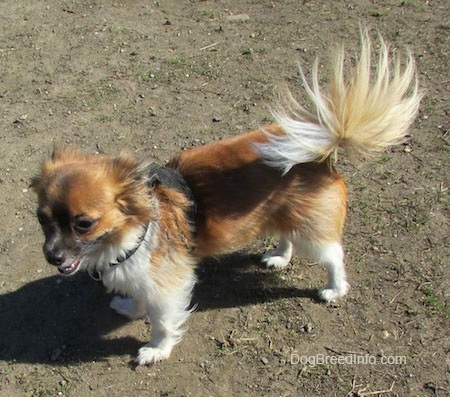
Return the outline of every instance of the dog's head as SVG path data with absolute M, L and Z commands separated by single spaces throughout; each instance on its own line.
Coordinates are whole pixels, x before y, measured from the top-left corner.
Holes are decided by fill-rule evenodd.
M 44 254 L 49 263 L 58 267 L 59 271 L 64 274 L 72 274 L 90 262 L 108 262 L 125 255 L 127 251 L 133 248 L 145 232 L 145 226 L 150 222 L 152 215 L 151 203 L 143 165 L 125 154 L 115 158 L 97 155 L 85 155 L 70 147 L 63 145 L 55 146 L 53 154 L 42 166 L 40 174 L 33 179 L 31 185 L 38 197 L 38 206 L 37 215 L 45 235 Z

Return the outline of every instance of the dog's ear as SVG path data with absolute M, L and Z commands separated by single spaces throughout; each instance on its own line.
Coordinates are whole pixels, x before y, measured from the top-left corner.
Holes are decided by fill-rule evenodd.
M 116 204 L 121 212 L 128 216 L 132 216 L 144 223 L 148 222 L 150 214 L 148 191 L 147 176 L 147 168 L 146 164 L 122 152 L 119 156 L 110 159 L 108 164 L 109 172 L 117 182 L 115 186 L 117 193 L 115 199 Z
M 57 163 L 60 163 L 69 151 L 69 147 L 61 142 L 54 144 L 53 151 L 49 159 L 45 160 L 42 164 L 39 174 L 35 176 L 31 179 L 29 187 L 37 194 L 42 190 L 43 182 L 47 174 L 56 167 Z
M 132 183 L 139 182 L 143 181 L 146 175 L 146 166 L 141 162 L 137 160 L 130 155 L 125 153 L 122 153 L 118 156 L 110 159 L 109 165 L 112 173 L 120 182 L 125 183 Z

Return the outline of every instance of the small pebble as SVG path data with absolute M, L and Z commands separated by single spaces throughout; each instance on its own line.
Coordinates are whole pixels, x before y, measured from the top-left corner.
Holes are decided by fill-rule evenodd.
M 250 20 L 250 18 L 248 14 L 243 13 L 241 14 L 231 15 L 227 16 L 227 20 L 230 22 L 245 22 L 249 20 Z

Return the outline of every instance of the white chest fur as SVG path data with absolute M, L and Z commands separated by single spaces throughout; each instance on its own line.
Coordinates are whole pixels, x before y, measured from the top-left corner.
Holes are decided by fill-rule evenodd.
M 110 292 L 114 292 L 130 296 L 138 296 L 142 294 L 149 295 L 155 287 L 154 282 L 151 278 L 150 268 L 151 264 L 151 254 L 157 244 L 157 239 L 159 227 L 156 223 L 152 222 L 149 225 L 144 239 L 139 247 L 131 257 L 120 263 L 112 266 L 108 264 L 101 266 L 101 280 Z

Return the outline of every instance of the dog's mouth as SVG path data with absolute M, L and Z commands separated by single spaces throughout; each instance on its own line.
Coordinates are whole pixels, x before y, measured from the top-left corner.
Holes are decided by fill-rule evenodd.
M 68 264 L 64 263 L 64 264 L 58 267 L 58 269 L 61 274 L 68 275 L 73 273 L 77 271 L 81 262 L 81 260 L 80 259 L 76 259 L 76 260 Z

